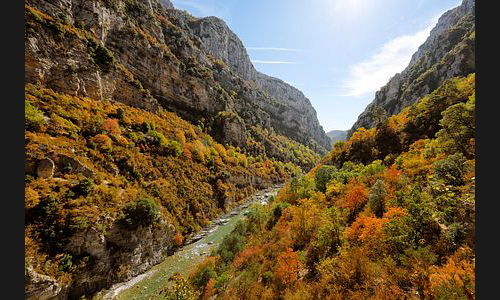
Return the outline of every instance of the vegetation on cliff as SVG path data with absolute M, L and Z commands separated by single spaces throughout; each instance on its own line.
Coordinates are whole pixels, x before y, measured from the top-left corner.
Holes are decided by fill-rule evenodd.
M 269 158 L 264 153 L 254 154 L 250 150 L 218 144 L 205 132 L 170 112 L 152 113 L 115 102 L 95 100 L 58 93 L 52 90 L 27 84 L 25 90 L 25 141 L 26 163 L 25 203 L 26 223 L 26 263 L 38 272 L 59 278 L 70 278 L 71 272 L 84 269 L 89 256 L 76 257 L 66 250 L 65 244 L 74 234 L 91 229 L 104 233 L 111 226 L 121 226 L 125 229 L 132 230 L 140 226 L 163 226 L 167 232 L 177 233 L 174 243 L 179 244 L 182 237 L 194 232 L 259 188 L 285 180 L 294 174 L 303 172 L 296 164 Z M 38 173 L 42 160 L 54 161 L 48 176 Z M 280 147 L 295 146 L 294 142 L 279 136 L 284 142 Z M 308 157 L 307 147 L 299 151 L 300 157 Z M 315 163 L 303 161 L 302 165 Z

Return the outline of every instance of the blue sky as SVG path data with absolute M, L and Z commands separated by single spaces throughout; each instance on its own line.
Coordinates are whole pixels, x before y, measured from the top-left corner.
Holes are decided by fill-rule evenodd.
M 424 41 L 442 13 L 461 4 L 461 0 L 258 0 L 171 0 L 176 8 L 185 10 L 197 17 L 216 16 L 224 20 L 243 42 L 256 69 L 266 74 L 282 79 L 299 89 L 309 98 L 317 113 L 319 121 L 325 131 L 349 129 L 363 110 L 373 99 L 375 94 L 395 73 L 400 72 L 408 65 L 411 56 Z

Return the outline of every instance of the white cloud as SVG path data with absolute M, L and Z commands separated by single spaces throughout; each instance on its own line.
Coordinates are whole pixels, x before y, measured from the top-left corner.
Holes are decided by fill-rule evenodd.
M 368 93 L 372 93 L 378 90 L 387 83 L 389 79 L 397 73 L 403 71 L 408 65 L 413 54 L 429 35 L 431 30 L 438 20 L 435 17 L 432 25 L 412 35 L 406 35 L 398 37 L 386 43 L 375 53 L 368 59 L 350 66 L 349 67 L 349 76 L 343 85 L 347 89 L 346 96 L 354 96 L 359 97 Z
M 258 60 L 251 60 L 252 63 L 257 64 L 298 64 L 297 62 L 283 61 L 276 61 Z
M 301 49 L 288 48 L 270 47 L 247 47 L 248 50 L 257 50 L 274 51 L 279 51 L 296 52 L 302 52 L 305 50 Z

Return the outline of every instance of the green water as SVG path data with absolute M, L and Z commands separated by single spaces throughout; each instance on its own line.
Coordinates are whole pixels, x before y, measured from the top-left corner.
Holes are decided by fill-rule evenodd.
M 244 209 L 236 215 L 231 217 L 226 217 L 230 220 L 225 224 L 217 226 L 214 231 L 208 234 L 201 239 L 178 250 L 172 255 L 167 257 L 164 261 L 157 265 L 147 272 L 150 275 L 142 279 L 126 289 L 122 290 L 117 297 L 110 298 L 109 296 L 102 298 L 98 296 L 93 299 L 116 299 L 120 300 L 131 299 L 156 299 L 160 292 L 168 284 L 168 280 L 171 275 L 177 272 L 187 278 L 190 273 L 199 264 L 209 255 L 212 249 L 216 249 L 226 235 L 230 233 L 234 228 L 237 222 L 245 218 L 244 214 L 247 209 Z M 277 188 L 269 191 L 275 195 Z

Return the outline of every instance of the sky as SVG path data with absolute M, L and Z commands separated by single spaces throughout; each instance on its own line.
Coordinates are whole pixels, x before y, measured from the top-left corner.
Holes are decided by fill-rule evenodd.
M 375 92 L 385 85 L 392 76 L 401 71 L 408 65 L 412 55 L 425 40 L 441 15 L 448 10 L 461 4 L 461 0 L 266 0 L 170 0 L 176 8 L 184 10 L 197 17 L 214 16 L 223 19 L 244 44 L 255 68 L 262 73 L 279 78 L 302 91 L 311 102 L 317 113 L 318 119 L 326 133 L 331 130 L 349 130 L 358 116 L 374 98 Z

